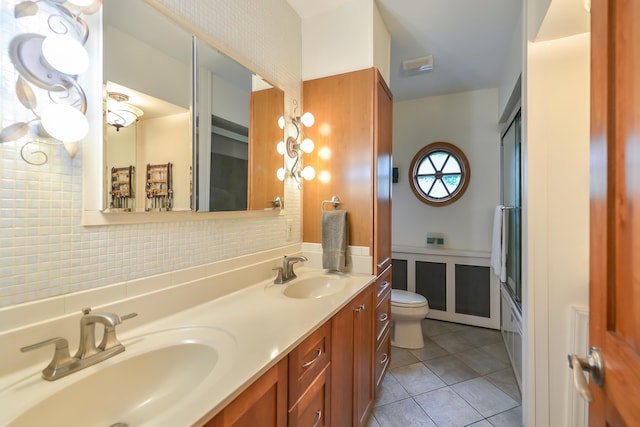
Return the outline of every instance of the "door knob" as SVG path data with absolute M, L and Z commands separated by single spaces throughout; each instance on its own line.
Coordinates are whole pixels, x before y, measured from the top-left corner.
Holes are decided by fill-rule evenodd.
M 592 402 L 593 398 L 583 372 L 590 373 L 594 383 L 598 386 L 602 387 L 604 379 L 604 362 L 598 348 L 596 347 L 591 347 L 587 358 L 580 357 L 573 353 L 568 353 L 569 366 L 573 371 L 574 386 L 582 397 L 588 402 Z

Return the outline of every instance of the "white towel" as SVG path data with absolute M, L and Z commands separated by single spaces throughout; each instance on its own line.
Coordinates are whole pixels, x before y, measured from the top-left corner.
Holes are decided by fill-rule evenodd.
M 343 210 L 338 210 L 334 211 L 323 211 L 322 216 L 322 239 L 323 261 L 323 268 L 331 270 L 344 271 L 348 263 L 347 259 L 348 235 L 348 227 L 347 212 Z
M 491 266 L 495 274 L 500 278 L 501 282 L 506 282 L 507 270 L 506 265 L 508 242 L 508 215 L 505 214 L 503 205 L 497 205 L 494 212 L 492 239 Z

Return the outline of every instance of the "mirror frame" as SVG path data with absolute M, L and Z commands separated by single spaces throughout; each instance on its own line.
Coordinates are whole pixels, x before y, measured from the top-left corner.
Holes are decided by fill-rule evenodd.
M 284 216 L 284 209 L 232 211 L 212 212 L 179 211 L 159 212 L 106 212 L 104 180 L 104 145 L 105 133 L 103 129 L 103 65 L 104 61 L 103 48 L 103 21 L 101 12 L 86 17 L 87 22 L 94 35 L 88 39 L 86 48 L 96 60 L 90 62 L 88 70 L 82 77 L 88 101 L 87 116 L 89 123 L 89 132 L 82 144 L 82 216 L 81 225 L 86 226 L 156 223 L 170 222 L 250 218 L 264 218 Z M 153 2 L 148 3 L 193 35 L 204 40 L 240 64 L 250 69 L 247 65 L 222 50 L 189 23 L 161 8 Z M 192 142 L 195 134 L 192 106 Z M 273 85 L 284 91 L 281 86 Z M 195 49 L 195 41 L 191 48 Z M 192 92 L 196 89 L 192 84 Z

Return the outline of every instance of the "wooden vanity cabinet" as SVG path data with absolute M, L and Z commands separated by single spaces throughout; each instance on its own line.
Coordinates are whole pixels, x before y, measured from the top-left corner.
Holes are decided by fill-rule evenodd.
M 376 295 L 376 310 L 375 314 L 376 332 L 376 339 L 374 361 L 374 388 L 377 390 L 382 381 L 390 362 L 391 348 L 390 340 L 391 318 L 391 267 L 388 267 L 377 279 L 375 283 L 377 292 Z
M 285 358 L 265 373 L 219 413 L 203 426 L 208 427 L 253 427 L 257 426 L 272 427 L 287 427 L 287 391 L 288 359 Z
M 376 385 L 380 382 L 388 363 L 389 347 L 389 329 L 387 307 L 390 295 L 390 267 L 379 278 L 368 286 L 334 316 L 310 335 L 275 366 L 268 371 L 205 425 L 205 427 L 300 427 L 315 426 L 358 427 L 365 426 L 372 409 Z M 386 357 L 385 363 L 377 364 L 381 357 Z
M 371 411 L 374 397 L 373 373 L 374 329 L 375 297 L 373 284 L 368 287 L 332 318 L 332 360 L 331 365 L 332 371 L 331 394 L 331 426 L 364 426 Z

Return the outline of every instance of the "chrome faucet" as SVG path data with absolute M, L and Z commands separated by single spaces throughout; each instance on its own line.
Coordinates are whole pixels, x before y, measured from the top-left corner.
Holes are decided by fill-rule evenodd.
M 281 267 L 274 268 L 274 270 L 278 270 L 278 274 L 274 281 L 275 284 L 283 284 L 297 277 L 293 269 L 293 264 L 301 261 L 305 262 L 309 260 L 304 256 L 300 256 L 290 257 L 284 256 L 283 262 L 283 266 Z
M 42 372 L 43 379 L 53 381 L 119 354 L 126 349 L 116 338 L 115 327 L 125 320 L 135 317 L 138 313 L 132 313 L 122 316 L 112 313 L 92 313 L 90 308 L 84 308 L 80 323 L 80 342 L 76 354 L 71 358 L 68 343 L 65 338 L 57 337 L 21 348 L 22 353 L 33 350 L 55 343 L 55 350 L 53 358 L 49 364 Z M 95 340 L 95 327 L 96 323 L 104 324 L 104 331 L 102 340 L 98 346 Z
M 76 353 L 74 357 L 78 359 L 83 359 L 91 356 L 99 352 L 95 339 L 95 324 L 100 323 L 104 325 L 104 337 L 107 336 L 108 327 L 112 330 L 111 334 L 115 336 L 115 326 L 121 323 L 121 320 L 117 314 L 111 313 L 91 313 L 90 307 L 83 309 L 83 315 L 80 320 L 80 342 Z M 116 346 L 119 342 L 112 344 L 109 348 Z M 100 349 L 105 351 L 105 348 Z

